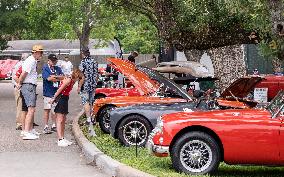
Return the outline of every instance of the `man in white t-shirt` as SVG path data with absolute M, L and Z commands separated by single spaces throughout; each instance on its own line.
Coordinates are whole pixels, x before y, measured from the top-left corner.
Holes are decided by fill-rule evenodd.
M 65 56 L 64 60 L 66 60 L 62 63 L 61 67 L 62 71 L 63 71 L 64 75 L 71 75 L 72 74 L 73 66 L 71 62 L 71 60 L 70 62 L 68 56 Z
M 42 57 L 43 53 L 43 49 L 42 45 L 34 45 L 32 51 L 32 55 L 30 56 L 23 62 L 22 67 L 22 72 L 19 78 L 19 83 L 15 86 L 19 89 L 21 89 L 22 99 L 23 97 L 23 102 L 22 111 L 27 111 L 27 114 L 23 122 L 23 128 L 24 128 L 21 134 L 22 135 L 24 140 L 31 140 L 38 139 L 38 133 L 34 131 L 32 131 L 32 124 L 35 111 L 36 103 L 36 96 L 37 74 L 37 61 Z

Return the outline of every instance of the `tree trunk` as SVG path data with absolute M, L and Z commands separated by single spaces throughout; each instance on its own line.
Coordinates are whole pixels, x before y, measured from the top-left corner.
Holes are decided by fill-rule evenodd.
M 212 62 L 214 69 L 214 76 L 220 80 L 216 81 L 216 85 L 217 89 L 223 90 L 229 86 L 232 82 L 233 81 L 238 78 L 243 77 L 247 74 L 245 61 L 244 58 L 244 51 L 243 46 L 237 45 L 233 45 L 235 46 L 228 46 L 209 50 L 208 53 L 212 61 Z
M 274 58 L 272 61 L 273 71 L 276 72 L 283 72 L 282 69 L 282 61 L 278 58 Z
M 268 0 L 268 3 L 271 10 L 270 12 L 271 18 L 271 22 L 272 32 L 275 37 L 276 35 L 276 38 L 281 39 L 283 40 L 284 30 L 284 29 L 281 30 L 277 29 L 278 24 L 279 25 L 282 25 L 282 28 L 284 28 L 284 18 L 283 14 L 284 10 L 284 5 L 282 1 L 283 0 Z M 282 72 L 282 62 L 280 62 L 284 60 L 284 51 L 280 49 L 278 49 L 278 57 L 272 59 L 272 64 L 274 72 Z M 280 46 L 278 43 L 278 47 Z

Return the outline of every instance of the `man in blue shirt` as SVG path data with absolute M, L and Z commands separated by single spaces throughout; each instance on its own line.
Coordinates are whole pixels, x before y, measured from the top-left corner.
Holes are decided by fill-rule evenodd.
M 48 60 L 47 64 L 44 64 L 42 69 L 43 87 L 44 110 L 44 123 L 45 127 L 44 128 L 43 133 L 48 134 L 52 131 L 56 132 L 55 118 L 55 114 L 51 112 L 52 121 L 53 119 L 53 124 L 51 128 L 51 131 L 50 130 L 48 125 L 49 115 L 51 108 L 51 104 L 49 103 L 52 98 L 59 87 L 59 81 L 63 79 L 64 78 L 63 73 L 60 67 L 56 66 L 56 64 L 58 60 L 55 54 L 51 54 L 48 56 Z

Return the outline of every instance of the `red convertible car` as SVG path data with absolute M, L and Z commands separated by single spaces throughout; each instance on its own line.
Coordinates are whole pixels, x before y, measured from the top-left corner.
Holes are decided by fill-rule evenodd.
M 174 167 L 177 171 L 195 175 L 211 173 L 217 170 L 219 163 L 223 161 L 228 164 L 243 164 L 266 165 L 284 165 L 283 121 L 284 115 L 284 92 L 281 90 L 265 109 L 232 109 L 222 110 L 186 112 L 181 112 L 169 114 L 162 116 L 158 119 L 157 124 L 149 136 L 147 144 L 148 149 L 157 156 L 166 156 L 170 155 Z
M 123 75 L 122 75 L 124 84 L 120 85 L 118 83 L 118 78 L 117 78 L 119 73 L 117 69 L 115 70 L 113 70 L 117 67 L 114 65 L 106 65 L 113 69 L 107 72 L 107 69 L 103 67 L 99 68 L 100 77 L 99 78 L 99 82 L 98 82 L 95 95 L 95 99 L 98 99 L 107 97 L 126 96 L 138 96 L 142 95 L 140 93 L 128 79 Z
M 18 60 L 7 59 L 5 60 L 0 60 L 0 79 L 10 79 L 11 77 L 13 67 L 18 63 Z

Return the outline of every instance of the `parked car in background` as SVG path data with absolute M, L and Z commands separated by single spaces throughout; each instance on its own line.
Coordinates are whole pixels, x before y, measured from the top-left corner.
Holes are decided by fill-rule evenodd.
M 157 118 L 162 115 L 171 113 L 176 112 L 189 111 L 193 111 L 197 109 L 208 110 L 220 109 L 239 108 L 252 108 L 257 105 L 257 101 L 251 101 L 253 98 L 252 92 L 256 89 L 265 88 L 270 88 L 267 90 L 272 90 L 276 88 L 272 85 L 282 85 L 277 83 L 281 79 L 279 78 L 275 79 L 275 76 L 269 76 L 265 77 L 247 77 L 238 79 L 234 82 L 226 89 L 222 92 L 221 96 L 215 99 L 206 97 L 200 97 L 198 101 L 192 102 L 180 103 L 158 104 L 145 104 L 135 105 L 124 107 L 118 108 L 110 112 L 110 132 L 113 137 L 119 139 L 121 143 L 127 146 L 136 145 L 140 146 L 144 146 L 147 140 L 148 136 L 150 132 L 155 126 L 157 122 Z M 191 81 L 192 78 L 184 78 L 176 80 L 178 83 L 183 84 L 182 80 L 183 81 Z M 203 80 L 207 78 L 198 78 L 195 80 Z M 272 92 L 271 96 L 275 97 L 275 93 Z M 282 89 L 278 88 L 279 89 L 273 91 L 278 91 Z M 270 99 L 272 98 L 269 96 L 267 97 Z M 276 83 L 275 80 L 278 80 Z
M 7 59 L 5 60 L 0 60 L 0 79 L 11 79 L 12 75 L 12 70 L 17 63 L 20 61 L 17 60 Z
M 111 63 L 115 65 L 119 71 L 125 75 L 135 86 L 135 88 L 140 89 L 140 94 L 144 96 L 125 96 L 108 98 L 100 99 L 96 100 L 93 106 L 93 112 L 96 120 L 98 121 L 101 128 L 104 132 L 109 133 L 110 123 L 110 111 L 115 108 L 128 106 L 137 104 L 156 103 L 164 104 L 169 103 L 187 102 L 191 102 L 195 99 L 191 96 L 184 90 L 170 80 L 151 69 L 134 65 L 130 62 L 119 59 L 108 59 Z M 252 108 L 256 106 L 258 102 L 254 101 L 252 97 L 248 96 L 254 90 L 255 86 L 265 80 L 265 78 L 259 77 L 244 77 L 246 78 L 241 78 L 232 83 L 235 87 L 230 87 L 223 92 L 222 97 L 214 98 L 207 98 L 213 100 L 209 102 L 210 109 L 214 108 L 218 109 L 239 108 L 244 109 L 248 108 Z M 270 84 L 266 86 L 270 87 Z
M 284 145 L 283 140 L 284 136 L 282 132 L 284 112 L 284 92 L 281 90 L 265 109 L 261 108 L 247 109 L 233 109 L 205 111 L 183 112 L 172 113 L 164 115 L 158 118 L 156 126 L 151 133 L 146 147 L 155 155 L 160 157 L 171 156 L 173 167 L 178 171 L 193 175 L 210 174 L 217 170 L 219 163 L 223 161 L 228 164 L 239 164 L 270 165 L 284 165 Z
M 96 89 L 95 98 L 96 99 L 104 98 L 106 97 L 125 96 L 138 96 L 142 95 L 140 93 L 128 79 L 128 78 L 122 75 L 121 74 L 122 80 L 121 84 L 119 84 L 119 82 L 118 78 L 119 72 L 116 70 L 114 65 L 112 66 L 106 64 L 104 65 L 99 65 L 99 78 Z
M 94 104 L 93 109 L 93 113 L 101 128 L 104 132 L 109 133 L 109 113 L 113 108 L 143 103 L 161 103 L 180 102 L 184 102 L 193 101 L 192 97 L 187 94 L 184 90 L 179 87 L 174 83 L 151 69 L 135 65 L 132 63 L 125 60 L 117 59 L 112 58 L 107 60 L 116 66 L 117 70 L 123 74 L 127 77 L 142 96 L 129 96 L 109 97 L 101 99 L 97 99 Z
M 152 130 L 156 125 L 157 121 L 157 118 L 165 114 L 174 113 L 172 112 L 193 111 L 200 109 L 209 110 L 210 108 L 208 105 L 209 102 L 206 100 L 200 100 L 198 101 L 179 103 L 147 104 L 143 104 L 135 105 L 124 107 L 117 108 L 110 112 L 110 133 L 113 137 L 118 139 L 123 145 L 128 146 L 133 146 L 135 145 L 140 146 L 144 146 L 146 143 L 149 135 Z
M 213 74 L 209 72 L 209 71 L 205 66 L 200 63 L 192 61 L 173 61 L 169 62 L 164 62 L 158 63 L 156 67 L 154 68 L 153 69 L 161 73 L 171 73 L 183 75 L 190 75 L 196 77 L 213 77 Z

